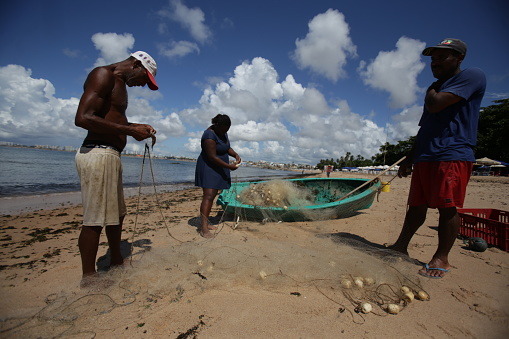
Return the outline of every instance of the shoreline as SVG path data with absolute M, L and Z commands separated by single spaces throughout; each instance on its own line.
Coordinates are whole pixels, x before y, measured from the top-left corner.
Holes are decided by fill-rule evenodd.
M 9 196 L 0 197 L 0 216 L 13 215 L 37 211 L 48 210 L 64 207 L 71 207 L 81 205 L 81 191 L 71 191 L 69 192 L 61 192 L 41 194 Z M 138 187 L 124 187 L 124 196 L 126 199 L 140 194 L 143 196 L 152 196 L 154 193 L 154 186 L 150 185 L 145 185 L 140 188 Z M 161 194 L 195 188 L 194 183 L 189 182 L 169 185 L 156 185 L 156 190 L 157 194 Z M 282 179 L 300 178 L 315 175 L 314 173 L 311 174 L 300 174 L 290 175 Z

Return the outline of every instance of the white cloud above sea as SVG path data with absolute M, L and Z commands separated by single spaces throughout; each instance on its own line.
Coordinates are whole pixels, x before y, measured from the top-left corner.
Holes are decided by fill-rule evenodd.
M 180 0 L 170 0 L 169 5 L 159 10 L 157 14 L 162 21 L 159 25 L 159 33 L 165 36 L 168 32 L 168 21 L 175 22 L 179 24 L 190 36 L 195 42 L 184 40 L 175 41 L 171 40 L 157 44 L 158 48 L 160 54 L 171 59 L 181 58 L 192 53 L 200 54 L 199 44 L 201 45 L 210 43 L 213 36 L 212 31 L 205 22 L 205 14 L 199 7 L 193 8 L 188 7 Z
M 199 54 L 200 50 L 197 44 L 192 42 L 186 41 L 170 41 L 170 42 L 158 44 L 158 48 L 159 54 L 165 56 L 169 58 L 180 58 L 184 57 L 189 54 L 194 53 Z
M 41 142 L 50 137 L 57 139 L 73 139 L 76 135 L 76 130 L 69 129 L 69 122 L 73 120 L 79 99 L 75 98 L 63 99 L 54 97 L 55 89 L 52 83 L 45 79 L 35 79 L 31 77 L 32 71 L 18 65 L 9 65 L 0 68 L 0 138 L 7 141 L 35 140 Z
M 348 152 L 369 157 L 379 151 L 379 147 L 388 140 L 385 126 L 380 126 L 359 114 L 351 111 L 347 101 L 343 100 L 333 105 L 329 104 L 321 92 L 314 88 L 308 88 L 296 82 L 293 76 L 288 75 L 282 82 L 278 82 L 279 76 L 273 66 L 268 60 L 258 57 L 249 62 L 245 61 L 234 70 L 234 75 L 226 81 L 222 81 L 205 89 L 201 98 L 199 107 L 181 111 L 180 116 L 184 122 L 198 125 L 205 129 L 209 122 L 203 120 L 203 116 L 212 117 L 219 113 L 228 114 L 233 122 L 229 135 L 235 150 L 242 149 L 244 158 L 286 162 L 299 161 L 316 161 L 322 158 L 338 158 Z M 195 152 L 199 139 L 194 136 L 186 143 L 187 150 Z M 397 127 L 407 127 L 401 117 Z M 397 131 L 393 126 L 392 131 L 404 135 L 404 131 Z
M 401 37 L 396 44 L 396 49 L 392 51 L 380 51 L 376 58 L 369 63 L 362 60 L 358 70 L 365 84 L 379 90 L 385 91 L 390 94 L 390 106 L 393 108 L 403 108 L 414 103 L 417 99 L 417 95 L 421 90 L 417 84 L 417 76 L 424 69 L 425 65 L 420 58 L 421 53 L 425 46 L 425 43 L 405 37 Z
M 102 66 L 124 60 L 128 57 L 134 45 L 135 40 L 132 34 L 127 33 L 123 34 L 111 33 L 96 33 L 91 38 L 96 49 L 100 52 L 100 56 L 90 70 L 98 66 Z
M 341 78 L 346 76 L 344 68 L 348 58 L 353 58 L 357 56 L 356 50 L 357 50 L 350 37 L 350 28 L 343 14 L 336 10 L 330 9 L 323 13 L 317 15 L 308 23 L 309 31 L 305 38 L 295 40 L 296 48 L 292 55 L 293 59 L 300 68 L 305 69 L 309 69 L 313 72 L 323 76 L 334 82 Z
M 169 8 L 163 8 L 158 13 L 160 17 L 169 19 L 179 23 L 182 27 L 186 29 L 195 40 L 201 43 L 205 43 L 212 37 L 212 33 L 209 27 L 205 23 L 205 14 L 199 7 L 191 8 L 187 7 L 181 0 L 169 0 Z

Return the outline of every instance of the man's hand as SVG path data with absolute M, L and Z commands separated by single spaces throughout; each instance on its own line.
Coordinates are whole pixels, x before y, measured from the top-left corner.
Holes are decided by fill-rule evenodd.
M 438 80 L 437 80 L 429 86 L 426 92 L 428 92 L 433 89 L 435 92 L 439 92 L 440 87 L 443 85 L 444 81 Z
M 140 124 L 132 123 L 129 125 L 130 131 L 129 135 L 136 139 L 137 141 L 141 141 L 146 139 L 150 137 L 155 137 L 156 131 L 152 126 L 145 124 Z
M 402 162 L 398 170 L 398 176 L 399 178 L 406 177 L 410 174 L 412 173 L 412 163 L 407 161 L 403 161 L 405 162 Z
M 153 146 L 154 146 L 156 142 L 156 138 L 155 133 L 151 133 L 152 143 L 151 147 L 153 148 Z

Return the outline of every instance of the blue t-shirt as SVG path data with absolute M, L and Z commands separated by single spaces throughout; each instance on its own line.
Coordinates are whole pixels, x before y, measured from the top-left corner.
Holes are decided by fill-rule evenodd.
M 486 78 L 484 72 L 477 68 L 467 68 L 449 79 L 439 88 L 439 92 L 448 92 L 456 95 L 464 99 L 436 113 L 430 113 L 425 106 L 419 123 L 420 129 L 418 133 L 414 158 L 414 163 L 420 162 L 443 161 L 475 161 L 473 148 L 476 144 L 480 106 L 486 87 Z

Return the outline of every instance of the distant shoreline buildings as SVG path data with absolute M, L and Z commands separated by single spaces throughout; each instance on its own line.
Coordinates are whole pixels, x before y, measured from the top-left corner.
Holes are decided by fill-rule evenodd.
M 302 164 L 291 164 L 270 162 L 262 160 L 258 161 L 243 161 L 242 165 L 270 169 L 274 169 L 294 171 L 315 170 L 317 166 Z M 33 145 L 31 146 L 4 141 L 0 141 L 0 146 L 11 147 L 26 148 L 50 150 L 58 151 L 75 152 L 77 151 L 79 147 L 69 146 L 40 145 Z M 154 155 L 151 157 L 158 159 L 163 159 L 185 161 L 196 161 L 196 159 L 182 156 L 170 156 L 160 155 L 158 156 Z M 142 157 L 145 154 L 142 154 L 135 152 L 124 150 L 121 155 L 128 156 Z

